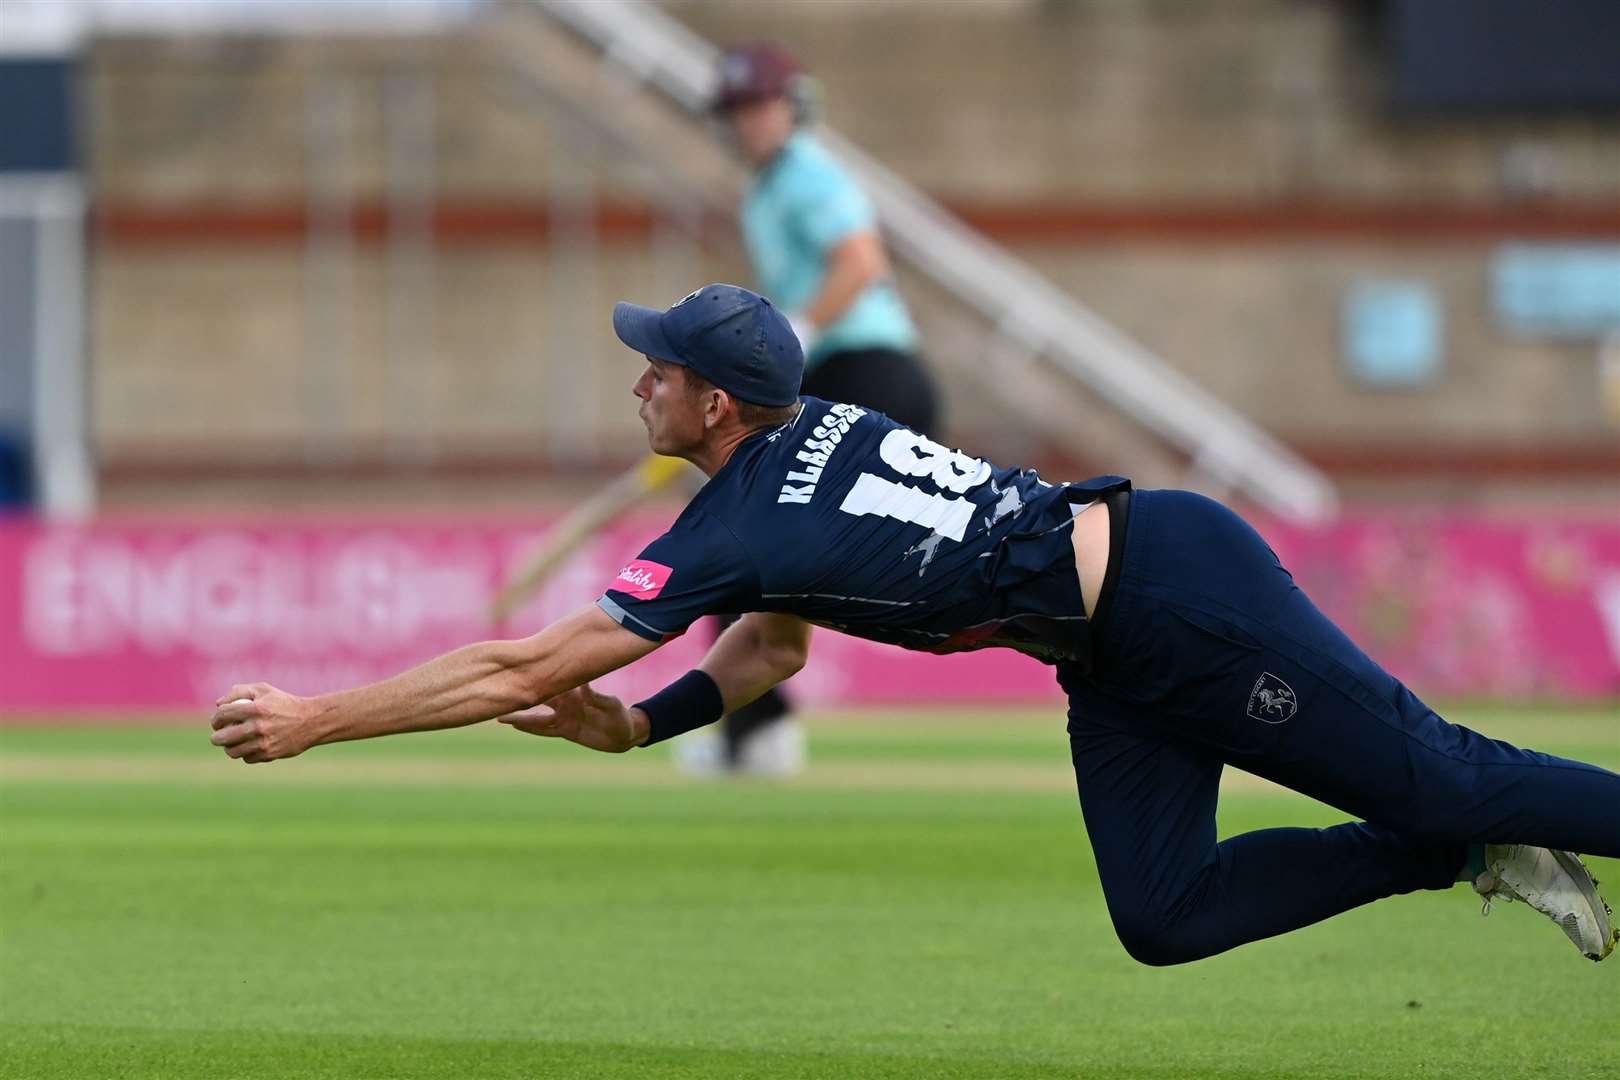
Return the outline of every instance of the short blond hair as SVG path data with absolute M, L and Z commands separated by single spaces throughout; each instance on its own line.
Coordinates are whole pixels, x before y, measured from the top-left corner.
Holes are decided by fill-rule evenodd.
M 743 426 L 751 431 L 779 427 L 794 420 L 798 407 L 797 400 L 786 406 L 767 406 L 747 401 L 726 390 L 736 406 L 738 417 Z M 691 400 L 713 389 L 723 389 L 690 368 L 684 366 L 686 393 Z

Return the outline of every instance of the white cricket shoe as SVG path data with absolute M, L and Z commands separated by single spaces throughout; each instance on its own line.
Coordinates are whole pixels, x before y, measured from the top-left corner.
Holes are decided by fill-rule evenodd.
M 675 739 L 671 747 L 672 758 L 676 768 L 682 772 L 695 777 L 712 778 L 728 772 L 723 734 L 715 725 L 692 730 Z
M 807 740 L 803 723 L 793 716 L 787 716 L 773 721 L 749 734 L 739 746 L 737 770 L 746 775 L 771 778 L 783 778 L 803 773 L 807 764 Z
M 1593 961 L 1601 961 L 1613 951 L 1620 934 L 1612 925 L 1612 913 L 1597 891 L 1597 883 L 1581 860 L 1572 853 L 1525 845 L 1485 845 L 1485 870 L 1474 879 L 1472 888 L 1484 898 L 1483 913 L 1488 915 L 1493 900 L 1524 902 L 1553 920 L 1582 953 Z

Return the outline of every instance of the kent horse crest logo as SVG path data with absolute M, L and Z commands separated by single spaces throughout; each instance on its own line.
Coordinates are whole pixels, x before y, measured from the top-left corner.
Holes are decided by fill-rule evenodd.
M 1298 703 L 1294 691 L 1284 680 L 1269 672 L 1263 672 L 1254 684 L 1248 699 L 1247 714 L 1253 719 L 1272 724 L 1280 724 L 1292 719 L 1298 711 Z

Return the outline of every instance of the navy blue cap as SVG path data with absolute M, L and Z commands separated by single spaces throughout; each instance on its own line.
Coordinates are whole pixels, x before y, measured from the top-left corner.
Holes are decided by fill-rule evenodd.
M 765 297 L 731 284 L 711 284 L 696 290 L 665 311 L 624 302 L 616 303 L 612 321 L 619 340 L 637 352 L 687 367 L 739 399 L 759 405 L 777 407 L 793 404 L 798 398 L 804 364 L 802 348 L 787 319 Z

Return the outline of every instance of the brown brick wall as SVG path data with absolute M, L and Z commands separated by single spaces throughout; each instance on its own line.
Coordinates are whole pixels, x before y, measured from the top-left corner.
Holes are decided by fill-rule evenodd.
M 944 196 L 990 206 L 1267 207 L 1278 204 L 1517 207 L 1505 178 L 1529 171 L 1559 205 L 1620 205 L 1620 130 L 1598 119 L 1403 122 L 1381 107 L 1377 68 L 1336 4 L 1306 0 L 1073 0 L 1069 3 L 883 4 L 685 0 L 669 5 L 699 30 L 735 39 L 766 33 L 792 41 L 824 78 L 829 119 L 903 175 Z M 1593 346 L 1514 341 L 1492 326 L 1486 306 L 1490 235 L 1390 245 L 1390 235 L 1178 238 L 1174 227 L 1146 236 L 1020 242 L 1022 253 L 1075 295 L 1273 431 L 1298 443 L 1616 444 L 1620 436 L 1599 411 Z M 433 158 L 439 197 L 462 204 L 543 205 L 559 169 L 592 176 L 606 196 L 633 204 L 656 196 L 660 175 L 605 144 L 593 158 L 558 137 L 559 121 L 467 39 L 328 42 L 103 41 L 93 55 L 91 162 L 103 207 L 301 209 L 312 164 L 305 159 L 311 99 L 340 76 L 355 94 L 341 174 L 358 202 L 377 204 L 385 196 L 381 93 L 401 73 L 430 76 L 438 128 Z M 348 324 L 353 383 L 347 398 L 319 404 L 364 446 L 385 446 L 403 426 L 421 430 L 440 451 L 554 457 L 571 445 L 616 458 L 640 430 L 624 403 L 627 372 L 606 326 L 612 299 L 674 297 L 644 246 L 628 242 L 604 250 L 594 271 L 549 305 L 561 273 L 541 239 L 455 246 L 438 252 L 425 325 L 431 372 L 402 380 L 387 373 L 386 254 L 372 243 L 358 247 Z M 176 442 L 242 458 L 297 455 L 326 375 L 304 374 L 308 282 L 297 230 L 268 245 L 100 243 L 94 265 L 97 430 L 109 458 Z M 1375 275 L 1423 279 L 1438 290 L 1447 308 L 1447 378 L 1438 389 L 1396 394 L 1359 389 L 1338 370 L 1338 304 L 1349 283 Z M 982 433 L 1015 428 L 967 376 L 982 341 L 954 339 L 920 287 L 914 291 L 949 385 L 955 427 Z M 735 248 L 721 241 L 704 260 L 702 276 L 747 280 Z

